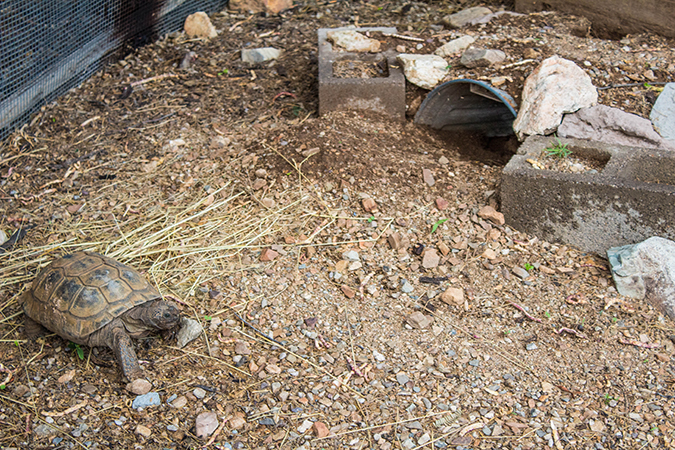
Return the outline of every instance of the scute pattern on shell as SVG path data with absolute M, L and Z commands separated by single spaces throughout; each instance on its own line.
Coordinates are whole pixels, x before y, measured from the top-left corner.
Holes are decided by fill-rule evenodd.
M 34 281 L 31 290 L 27 296 L 24 308 L 27 315 L 48 329 L 71 341 L 86 345 L 88 336 L 101 328 L 129 309 L 161 297 L 158 291 L 142 276 L 135 270 L 112 259 L 92 252 L 78 252 L 56 260 L 40 272 Z

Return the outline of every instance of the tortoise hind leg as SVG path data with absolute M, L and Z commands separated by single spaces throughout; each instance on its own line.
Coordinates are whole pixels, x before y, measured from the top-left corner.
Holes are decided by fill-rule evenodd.
M 24 315 L 24 329 L 26 336 L 30 339 L 32 339 L 45 334 L 45 329 L 42 325 L 28 317 L 25 313 Z
M 132 381 L 143 376 L 143 371 L 140 366 L 133 345 L 132 340 L 126 332 L 123 327 L 115 327 L 110 330 L 112 335 L 110 342 L 110 346 L 113 351 L 125 377 L 130 381 Z

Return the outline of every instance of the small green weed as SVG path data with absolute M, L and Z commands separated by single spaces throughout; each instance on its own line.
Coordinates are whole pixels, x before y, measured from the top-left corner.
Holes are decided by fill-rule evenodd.
M 220 76 L 227 75 L 229 74 L 229 70 L 225 68 L 226 69 L 224 69 L 220 72 L 219 72 L 216 74 Z
M 367 219 L 367 223 L 371 223 L 376 219 L 374 218 L 376 217 L 372 216 Z
M 68 347 L 74 350 L 79 358 L 80 360 L 84 360 L 84 352 L 80 345 L 72 342 L 69 342 Z
M 603 401 L 607 404 L 609 404 L 612 400 L 616 400 L 614 397 L 607 393 L 603 395 Z
M 431 233 L 434 233 L 440 225 L 441 225 L 449 219 L 445 218 L 437 221 L 432 227 Z
M 573 152 L 568 148 L 568 144 L 563 144 L 561 140 L 556 137 L 556 142 L 552 143 L 551 142 L 551 146 L 546 148 L 545 151 L 547 156 L 553 156 L 563 158 L 569 157 Z
M 525 263 L 524 267 L 528 272 L 532 270 L 533 268 L 534 270 L 534 266 L 528 263 Z
M 545 317 L 550 319 L 552 317 L 550 313 L 551 312 L 546 311 L 544 315 L 545 315 Z

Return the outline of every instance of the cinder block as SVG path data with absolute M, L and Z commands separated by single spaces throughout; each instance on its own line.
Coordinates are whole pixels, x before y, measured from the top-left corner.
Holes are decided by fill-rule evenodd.
M 327 32 L 332 30 L 349 29 L 361 32 L 373 32 L 396 33 L 396 28 L 378 27 L 367 28 L 346 28 L 318 29 L 319 49 L 319 111 L 321 115 L 331 111 L 342 110 L 368 110 L 391 116 L 400 120 L 405 120 L 405 79 L 402 69 L 396 60 L 396 53 L 392 49 L 376 54 L 359 53 L 334 50 L 332 45 L 327 39 Z M 368 61 L 376 62 L 386 57 L 388 76 L 376 78 L 336 78 L 333 73 L 333 64 L 339 60 Z
M 569 139 L 561 139 L 577 156 L 596 160 L 605 166 L 596 173 L 568 173 L 536 169 L 526 159 L 536 159 L 555 140 L 550 137 L 532 136 L 525 141 L 503 170 L 501 190 L 501 202 L 507 225 L 550 242 L 560 242 L 573 245 L 584 251 L 593 252 L 604 255 L 607 248 L 636 243 L 653 236 L 675 239 L 675 152 L 606 144 L 592 141 Z

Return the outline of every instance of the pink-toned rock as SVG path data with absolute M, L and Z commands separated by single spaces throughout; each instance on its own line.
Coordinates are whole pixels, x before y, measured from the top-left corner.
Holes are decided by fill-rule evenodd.
M 263 250 L 260 257 L 260 261 L 266 262 L 274 260 L 279 254 L 275 251 L 270 248 L 268 248 Z
M 460 305 L 464 304 L 464 293 L 463 289 L 449 287 L 446 291 L 441 294 L 441 300 L 448 304 L 453 305 Z
M 497 225 L 501 226 L 505 224 L 504 214 L 496 211 L 492 206 L 486 205 L 479 210 L 478 215 L 480 217 L 491 221 Z
M 347 298 L 354 298 L 356 293 L 354 289 L 346 285 L 342 285 L 341 288 L 341 289 Z
M 314 433 L 316 437 L 320 439 L 325 437 L 329 435 L 329 431 L 328 427 L 322 422 L 318 421 L 313 423 L 312 428 Z
M 146 426 L 140 424 L 135 428 L 135 433 L 145 437 L 150 437 L 152 433 L 151 429 Z
M 327 38 L 337 46 L 342 48 L 347 51 L 354 52 L 371 52 L 375 53 L 380 51 L 380 43 L 378 40 L 369 38 L 354 30 L 334 30 L 327 32 Z
M 437 209 L 441 211 L 442 211 L 448 208 L 449 204 L 449 202 L 443 198 L 442 197 L 438 197 L 435 201 Z
M 450 250 L 450 249 L 445 242 L 441 241 L 437 244 L 437 246 L 439 250 L 442 254 L 443 256 L 447 256 L 449 254 Z
M 440 261 L 440 257 L 435 249 L 429 248 L 424 251 L 422 263 L 422 266 L 427 269 L 438 267 Z
M 432 172 L 428 169 L 423 169 L 423 178 L 425 183 L 430 186 L 434 186 L 435 182 Z
M 244 418 L 240 417 L 235 417 L 231 419 L 230 419 L 227 424 L 230 429 L 238 429 L 245 425 L 246 424 L 246 420 Z
M 217 417 L 216 413 L 211 411 L 203 412 L 197 416 L 195 423 L 196 434 L 198 438 L 206 438 L 210 436 L 217 428 L 219 423 Z
M 526 79 L 522 95 L 522 103 L 517 117 L 513 124 L 513 128 L 520 140 L 524 139 L 525 135 L 546 135 L 556 131 L 561 122 L 564 113 L 571 113 L 583 108 L 595 105 L 598 99 L 598 93 L 587 73 L 573 62 L 555 55 L 543 61 Z
M 369 197 L 362 200 L 362 205 L 365 211 L 370 213 L 375 212 L 378 210 L 376 201 L 375 200 Z
M 602 105 L 598 105 L 588 108 L 582 108 L 574 114 L 566 114 L 558 130 L 558 136 L 599 141 L 614 144 L 652 148 L 673 149 L 673 144 L 661 137 L 654 129 L 650 120 L 637 115 L 628 113 L 620 109 Z
M 126 390 L 137 395 L 143 395 L 149 393 L 153 385 L 148 381 L 144 379 L 140 378 L 134 380 L 126 385 Z
M 426 316 L 422 313 L 417 311 L 410 315 L 407 319 L 407 323 L 412 327 L 416 329 L 423 329 L 427 328 L 432 322 L 434 318 Z
M 252 185 L 253 190 L 258 190 L 263 188 L 267 183 L 265 179 L 264 179 L 259 178 L 254 181 L 253 186 Z
M 189 37 L 208 38 L 212 38 L 218 36 L 215 28 L 211 22 L 208 16 L 205 12 L 197 12 L 190 15 L 186 18 L 184 25 L 184 30 Z
M 251 355 L 251 351 L 247 343 L 243 341 L 238 341 L 235 345 L 235 353 L 239 355 Z
M 493 250 L 488 248 L 483 252 L 482 256 L 490 260 L 493 260 L 497 258 L 497 253 Z

